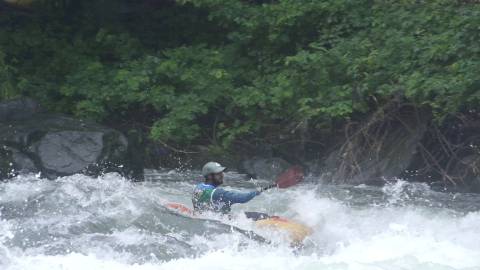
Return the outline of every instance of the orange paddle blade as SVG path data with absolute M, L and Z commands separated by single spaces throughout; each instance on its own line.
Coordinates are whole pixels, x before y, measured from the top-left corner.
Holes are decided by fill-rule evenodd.
M 189 208 L 182 204 L 178 203 L 168 203 L 164 206 L 170 209 L 175 210 L 183 214 L 189 215 L 193 215 L 193 211 Z
M 276 183 L 279 188 L 287 188 L 291 186 L 295 185 L 300 182 L 304 179 L 304 174 L 303 169 L 300 165 L 296 165 L 291 167 L 286 171 L 277 177 Z

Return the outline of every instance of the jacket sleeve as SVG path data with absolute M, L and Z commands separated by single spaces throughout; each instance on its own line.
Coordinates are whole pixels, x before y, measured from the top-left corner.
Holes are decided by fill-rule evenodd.
M 213 194 L 212 196 L 212 200 L 215 201 L 219 201 L 230 204 L 239 203 L 245 203 L 249 201 L 255 197 L 256 196 L 260 194 L 260 192 L 258 191 L 247 192 L 227 191 L 223 189 L 219 188 L 217 188 Z

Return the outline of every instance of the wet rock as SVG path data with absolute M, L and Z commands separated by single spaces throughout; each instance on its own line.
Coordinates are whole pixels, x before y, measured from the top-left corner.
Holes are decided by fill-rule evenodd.
M 284 160 L 280 158 L 275 157 L 271 158 L 261 158 L 257 157 L 255 158 L 242 161 L 242 167 L 244 172 L 248 174 L 253 178 L 270 179 L 274 179 L 281 173 L 288 169 L 292 165 Z
M 13 164 L 12 153 L 4 146 L 0 148 L 0 180 L 3 180 L 8 178 L 11 177 L 11 172 L 13 168 Z
M 12 121 L 17 120 L 24 120 L 29 118 L 42 111 L 40 105 L 33 100 L 29 98 L 19 98 L 21 99 L 16 99 L 3 102 L 0 103 L 0 122 Z
M 0 103 L 0 142 L 1 152 L 0 175 L 2 179 L 12 176 L 12 170 L 18 173 L 41 172 L 44 177 L 52 178 L 79 173 L 83 173 L 95 175 L 106 172 L 118 172 L 128 177 L 139 179 L 143 177 L 143 168 L 139 166 L 137 161 L 132 160 L 132 152 L 136 149 L 129 149 L 127 140 L 123 134 L 115 130 L 91 122 L 62 115 L 41 113 L 39 106 L 25 100 Z M 23 111 L 19 107 L 23 104 L 27 106 Z
M 97 162 L 102 152 L 103 146 L 103 140 L 104 132 L 94 131 L 60 131 L 58 132 L 50 132 L 46 134 L 37 142 L 30 147 L 31 151 L 37 155 L 44 168 L 47 170 L 57 172 L 61 174 L 73 174 L 81 171 L 89 165 Z
M 12 151 L 12 160 L 13 172 L 20 173 L 35 173 L 39 172 L 39 170 L 32 159 L 30 157 L 25 154 L 15 150 L 16 151 Z

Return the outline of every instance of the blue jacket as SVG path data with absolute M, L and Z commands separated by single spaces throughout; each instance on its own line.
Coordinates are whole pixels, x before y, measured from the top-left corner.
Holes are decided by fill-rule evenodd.
M 195 188 L 193 192 L 192 202 L 194 207 L 194 211 L 202 212 L 206 210 L 218 212 L 227 213 L 231 211 L 231 205 L 238 203 L 245 203 L 251 200 L 256 196 L 261 193 L 258 191 L 246 192 L 228 191 L 224 189 L 215 187 L 211 185 L 203 183 L 199 183 Z

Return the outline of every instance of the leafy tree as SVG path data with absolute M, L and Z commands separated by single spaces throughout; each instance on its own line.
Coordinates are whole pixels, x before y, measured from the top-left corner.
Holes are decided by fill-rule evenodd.
M 296 139 L 298 126 L 305 126 L 312 132 L 330 128 L 332 122 L 364 117 L 399 95 L 404 101 L 432 111 L 438 124 L 459 112 L 475 109 L 480 103 L 479 78 L 480 65 L 479 46 L 480 5 L 450 0 L 416 1 L 349 1 L 345 0 L 329 1 L 294 0 L 262 1 L 221 0 L 135 1 L 59 1 L 39 1 L 29 9 L 14 9 L 0 19 L 0 91 L 2 99 L 23 95 L 34 97 L 51 110 L 92 118 L 107 123 L 114 121 L 121 124 L 141 123 L 153 139 L 186 147 L 191 143 L 214 144 L 227 149 L 238 140 L 265 140 L 272 143 Z

